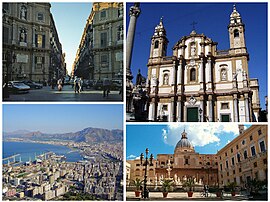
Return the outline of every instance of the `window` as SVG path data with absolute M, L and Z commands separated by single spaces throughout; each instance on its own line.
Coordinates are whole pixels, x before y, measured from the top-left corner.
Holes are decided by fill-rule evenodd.
M 258 131 L 258 135 L 261 135 L 262 133 L 261 129 L 259 130 Z
M 233 153 L 233 148 L 231 148 L 231 153 Z
M 244 159 L 247 159 L 247 151 L 245 149 L 244 154 Z
M 154 47 L 156 50 L 159 46 L 159 41 L 155 41 Z
M 194 68 L 193 67 L 190 71 L 190 81 L 196 81 L 196 69 Z
M 229 172 L 227 172 L 227 176 L 229 176 Z
M 259 143 L 261 152 L 265 152 L 266 151 L 264 141 L 262 141 Z
M 252 146 L 251 149 L 251 155 L 254 156 L 256 155 L 255 146 Z
M 107 63 L 108 62 L 108 58 L 107 55 L 101 55 L 101 63 Z
M 168 111 L 168 105 L 163 105 L 162 108 L 162 110 L 167 111 Z
M 254 162 L 254 168 L 258 167 L 257 166 L 257 162 Z
M 226 159 L 226 168 L 228 168 L 228 161 Z
M 185 159 L 185 165 L 189 164 L 188 159 Z
M 123 26 L 118 26 L 117 37 L 117 41 L 123 40 Z
M 234 157 L 232 157 L 231 161 L 232 159 L 232 166 L 236 165 L 235 164 Z
M 220 164 L 220 169 L 222 172 L 222 164 Z
M 106 18 L 106 10 L 102 11 L 101 10 L 100 17 L 101 19 Z
M 266 166 L 267 162 L 267 159 L 265 159 L 267 158 L 263 159 L 263 162 Z
M 225 152 L 225 156 L 227 156 L 227 152 Z
M 163 85 L 168 85 L 169 83 L 169 75 L 168 74 L 164 74 L 163 79 Z
M 242 145 L 245 145 L 245 140 L 243 140 L 242 143 Z
M 38 13 L 37 16 L 38 21 L 44 21 L 44 17 L 43 13 Z
M 4 43 L 8 43 L 9 39 L 9 28 L 5 27 L 3 27 L 3 34 L 2 39 Z
M 236 145 L 236 149 L 239 149 L 238 145 Z
M 227 70 L 224 68 L 222 68 L 221 71 L 221 81 L 227 81 Z
M 235 174 L 235 170 L 233 170 L 233 174 Z
M 36 47 L 41 48 L 45 48 L 45 35 L 37 34 L 35 36 L 35 41 Z
M 10 10 L 9 9 L 9 3 L 3 3 L 3 9 L 6 11 Z
M 35 63 L 38 64 L 44 64 L 44 60 L 45 58 L 40 56 L 36 56 L 35 59 Z
M 237 37 L 239 37 L 239 32 L 236 28 L 234 31 L 234 35 L 235 39 Z
M 221 103 L 221 109 L 229 109 L 229 103 Z
M 107 33 L 101 33 L 100 38 L 100 43 L 101 47 L 106 47 L 107 45 Z
M 252 134 L 250 137 L 250 141 L 254 140 L 253 139 Z
M 238 152 L 237 157 L 238 162 L 242 161 L 240 159 L 240 152 L 239 154 Z
M 140 164 L 136 164 L 136 166 L 140 166 Z
M 240 167 L 239 169 L 239 173 L 242 171 Z

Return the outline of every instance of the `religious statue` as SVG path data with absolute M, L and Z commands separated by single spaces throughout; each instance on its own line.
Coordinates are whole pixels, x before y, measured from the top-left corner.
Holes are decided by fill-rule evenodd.
M 164 77 L 164 83 L 163 81 L 164 85 L 168 85 L 169 83 L 169 78 L 168 74 L 165 74 Z
M 196 48 L 195 43 L 192 43 L 191 46 L 191 56 L 195 56 L 196 54 Z
M 20 11 L 20 18 L 24 20 L 26 20 L 27 10 L 25 6 L 21 6 Z
M 226 81 L 227 79 L 227 71 L 224 69 L 222 69 L 221 74 L 221 79 L 222 81 Z
M 24 29 L 22 29 L 20 33 L 20 42 L 26 42 L 26 33 Z
M 142 76 L 140 72 L 140 68 L 138 71 L 138 73 L 136 79 L 136 86 L 139 85 L 143 84 L 142 83 Z

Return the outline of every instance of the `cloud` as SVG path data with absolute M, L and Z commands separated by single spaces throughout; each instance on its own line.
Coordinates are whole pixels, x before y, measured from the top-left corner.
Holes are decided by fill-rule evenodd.
M 235 134 L 236 132 L 238 135 L 238 125 L 236 124 L 226 125 L 217 123 L 213 124 L 212 123 L 196 124 L 185 125 L 177 123 L 170 123 L 167 127 L 162 129 L 162 136 L 164 143 L 170 145 L 175 146 L 180 139 L 181 139 L 181 135 L 184 130 L 186 131 L 188 139 L 193 145 L 194 146 L 204 146 L 212 143 L 216 143 L 216 145 L 220 145 L 220 136 L 222 135 L 226 135 L 226 133 L 231 133 Z
M 132 154 L 128 156 L 127 155 L 127 159 L 128 159 L 132 160 L 137 158 L 138 157 Z

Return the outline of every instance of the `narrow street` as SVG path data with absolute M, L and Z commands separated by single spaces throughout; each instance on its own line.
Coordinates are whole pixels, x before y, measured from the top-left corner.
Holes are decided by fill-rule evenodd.
M 57 88 L 53 89 L 50 89 L 52 88 L 48 86 L 41 88 L 43 89 L 30 90 L 29 93 L 21 94 L 11 94 L 10 93 L 9 98 L 4 98 L 3 101 L 30 101 L 28 102 L 36 101 L 54 101 L 58 102 L 59 101 L 63 102 L 76 101 L 81 101 L 85 102 L 90 101 L 88 102 L 95 101 L 122 101 L 122 95 L 119 95 L 119 91 L 110 91 L 110 93 L 108 97 L 103 97 L 103 91 L 101 90 L 85 89 L 80 93 L 79 94 L 74 92 L 74 89 L 70 86 L 72 85 L 67 85 L 65 86 L 64 86 L 62 91 L 58 91 Z

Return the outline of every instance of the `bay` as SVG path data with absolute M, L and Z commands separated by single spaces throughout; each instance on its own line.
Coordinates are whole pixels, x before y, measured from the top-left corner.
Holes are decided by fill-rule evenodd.
M 58 145 L 42 144 L 38 143 L 20 142 L 8 142 L 4 141 L 3 144 L 3 158 L 5 158 L 11 156 L 15 154 L 19 154 L 21 155 L 16 157 L 16 161 L 19 161 L 21 156 L 21 161 L 24 162 L 35 159 L 35 156 L 37 156 L 46 152 L 52 152 L 58 155 L 63 155 L 66 157 L 66 161 L 69 162 L 76 162 L 84 159 L 83 158 L 82 156 L 78 151 L 74 151 L 69 148 L 65 146 Z M 2 163 L 6 164 L 8 160 L 2 162 Z M 10 159 L 11 162 L 14 159 Z

